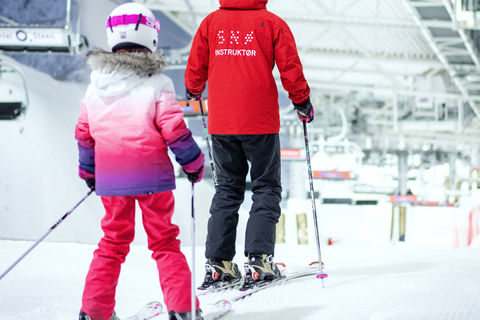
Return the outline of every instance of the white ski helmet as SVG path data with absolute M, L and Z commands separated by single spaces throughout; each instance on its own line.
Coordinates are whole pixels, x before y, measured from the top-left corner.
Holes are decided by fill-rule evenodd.
M 115 8 L 111 13 L 107 19 L 106 25 L 107 39 L 108 45 L 112 52 L 125 48 L 137 48 L 146 47 L 152 52 L 156 52 L 158 43 L 158 34 L 160 30 L 160 21 L 156 19 L 152 11 L 141 4 L 137 3 L 126 3 Z

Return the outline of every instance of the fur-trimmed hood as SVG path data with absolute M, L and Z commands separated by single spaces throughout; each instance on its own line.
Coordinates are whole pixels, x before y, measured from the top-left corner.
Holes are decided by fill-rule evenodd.
M 145 53 L 141 52 L 121 53 L 113 53 L 101 50 L 97 50 L 87 53 L 87 64 L 92 68 L 91 79 L 91 83 L 100 97 L 113 97 L 124 93 L 132 89 L 147 79 L 160 75 L 167 65 L 164 56 L 159 53 Z
M 156 74 L 160 74 L 167 66 L 164 56 L 159 53 L 129 52 L 117 53 L 109 52 L 102 50 L 97 50 L 87 53 L 87 64 L 90 66 L 92 70 L 101 70 L 108 73 L 119 73 L 135 75 L 142 77 L 148 77 Z

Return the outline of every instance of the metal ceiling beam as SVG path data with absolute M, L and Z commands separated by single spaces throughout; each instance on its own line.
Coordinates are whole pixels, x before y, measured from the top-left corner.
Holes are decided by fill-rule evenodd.
M 308 64 L 304 64 L 304 69 L 308 69 L 307 73 L 309 72 L 314 73 L 318 72 L 322 74 L 327 73 L 335 73 L 350 76 L 348 75 L 355 74 L 355 75 L 376 76 L 381 77 L 382 75 L 378 73 L 378 71 L 361 68 L 356 68 L 359 62 L 358 61 L 350 63 L 351 64 L 342 68 L 324 66 L 326 67 L 318 66 L 312 66 Z M 398 77 L 419 76 L 419 74 L 413 74 L 410 72 L 398 70 L 386 70 L 389 75 L 393 76 Z
M 448 61 L 447 54 L 443 48 L 437 44 L 434 37 L 428 27 L 424 24 L 424 20 L 421 19 L 416 8 L 426 3 L 408 0 L 402 0 L 405 6 L 432 49 L 444 66 L 453 81 L 465 100 L 474 112 L 476 116 L 480 119 L 480 110 L 476 102 L 470 95 L 468 90 L 464 84 L 462 78 L 460 78 L 455 66 Z M 469 45 L 471 49 L 471 43 L 465 43 L 466 51 L 474 62 L 479 60 L 475 55 L 472 57 L 472 50 L 467 50 Z M 444 6 L 446 2 L 439 0 L 432 0 L 427 3 L 433 6 Z M 451 5 L 449 10 L 447 7 L 447 11 L 451 12 Z M 478 67 L 476 63 L 474 64 Z
M 329 82 L 317 81 L 309 81 L 309 87 L 320 90 L 341 92 L 348 93 L 352 91 L 369 93 L 370 92 L 383 96 L 401 96 L 424 97 L 428 97 L 448 99 L 459 99 L 463 98 L 463 95 L 459 93 L 449 93 L 425 91 L 418 91 L 404 90 L 393 87 L 381 87 L 363 86 L 351 83 L 343 83 L 333 84 Z M 469 97 L 474 101 L 480 102 L 480 95 L 473 95 Z M 281 85 L 280 81 L 276 82 Z
M 454 24 L 455 29 L 458 33 L 464 44 L 466 49 L 471 57 L 474 63 L 477 68 L 480 68 L 480 61 L 477 55 L 474 50 L 471 42 L 465 32 L 465 30 L 459 28 Z M 456 21 L 455 14 L 453 10 L 451 0 L 442 0 L 443 3 L 452 20 L 452 21 Z
M 304 65 L 306 64 L 313 67 L 318 66 L 322 67 L 327 64 L 331 67 L 330 63 L 324 63 L 325 60 L 335 59 L 340 65 L 352 60 L 359 61 L 363 63 L 369 63 L 372 59 L 382 64 L 396 65 L 400 65 L 402 70 L 406 70 L 408 66 L 420 67 L 423 69 L 427 69 L 432 68 L 437 69 L 444 68 L 443 64 L 437 59 L 432 57 L 431 59 L 427 58 L 404 58 L 396 56 L 397 57 L 389 57 L 385 55 L 374 55 L 371 57 L 366 57 L 359 54 L 348 53 L 327 51 L 319 51 L 317 52 L 313 51 L 305 52 L 299 48 L 300 57 Z M 465 66 L 468 70 L 472 70 L 469 66 Z
M 360 25 L 362 26 L 383 27 L 388 27 L 409 28 L 416 29 L 417 27 L 415 23 L 409 20 L 399 20 L 377 19 L 353 17 L 349 17 L 325 14 L 326 15 L 320 15 L 317 13 L 295 14 L 280 10 L 271 11 L 290 22 L 312 22 L 322 24 Z M 151 9 L 166 12 L 188 14 L 192 12 L 188 6 L 189 5 L 171 4 L 165 3 L 159 0 L 134 0 L 145 5 Z M 200 6 L 191 7 L 198 16 L 205 16 L 217 9 L 220 6 Z M 428 21 L 424 22 L 430 27 L 450 28 L 452 24 L 451 22 L 441 21 Z
M 409 20 L 393 20 L 379 19 L 338 16 L 331 16 L 314 14 L 300 15 L 296 15 L 286 12 L 277 11 L 276 14 L 280 15 L 284 19 L 290 22 L 312 22 L 322 24 L 338 24 L 343 25 L 381 27 L 408 29 L 418 29 L 417 25 L 413 22 Z M 444 21 L 425 21 L 425 24 L 430 27 L 447 28 L 452 28 L 452 22 Z
M 133 0 L 146 6 L 152 10 L 162 11 L 163 12 L 165 11 L 173 13 L 180 13 L 189 14 L 191 13 L 190 9 L 187 4 L 182 0 L 178 0 L 184 4 L 172 3 L 166 3 L 160 0 Z M 200 5 L 196 2 L 194 9 L 199 18 L 202 18 L 218 8 L 219 6 L 214 7 L 209 5 L 205 6 Z

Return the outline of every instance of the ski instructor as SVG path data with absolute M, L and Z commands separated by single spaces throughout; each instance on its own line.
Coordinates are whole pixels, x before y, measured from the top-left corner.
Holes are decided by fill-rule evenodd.
M 208 79 L 208 130 L 211 135 L 215 168 L 218 185 L 211 204 L 205 255 L 207 259 L 205 279 L 200 288 L 204 289 L 242 281 L 242 276 L 236 264 L 232 261 L 235 255 L 236 230 L 238 222 L 238 210 L 244 199 L 249 162 L 253 196 L 253 201 L 246 229 L 244 253 L 246 257 L 244 282 L 241 289 L 248 289 L 263 281 L 270 281 L 282 276 L 273 261 L 275 242 L 275 227 L 281 213 L 281 170 L 279 137 L 280 121 L 277 87 L 272 72 L 275 64 L 279 70 L 281 81 L 302 121 L 310 122 L 314 119 L 313 108 L 309 97 L 310 89 L 305 79 L 292 32 L 283 20 L 266 9 L 267 0 L 220 0 L 220 8 L 207 16 L 202 22 L 193 40 L 185 75 L 186 95 L 188 100 L 200 100 Z

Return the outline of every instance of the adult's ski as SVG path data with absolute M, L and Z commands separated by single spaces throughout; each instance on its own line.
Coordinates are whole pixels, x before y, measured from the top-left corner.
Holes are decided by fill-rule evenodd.
M 292 273 L 287 274 L 280 278 L 274 281 L 261 283 L 260 285 L 242 292 L 242 293 L 231 299 L 232 302 L 234 302 L 242 299 L 264 289 L 275 286 L 294 279 L 315 275 L 319 278 L 324 278 L 328 276 L 322 273 L 318 267 L 312 266 L 313 262 L 309 267 Z
M 147 320 L 152 319 L 159 315 L 163 310 L 163 306 L 160 302 L 154 301 L 147 304 L 141 309 L 136 313 L 124 319 L 125 320 Z
M 242 283 L 242 281 L 240 281 L 236 282 L 223 284 L 219 286 L 213 287 L 203 290 L 198 290 L 197 297 L 200 296 L 219 291 L 224 290 L 231 288 L 240 287 Z

